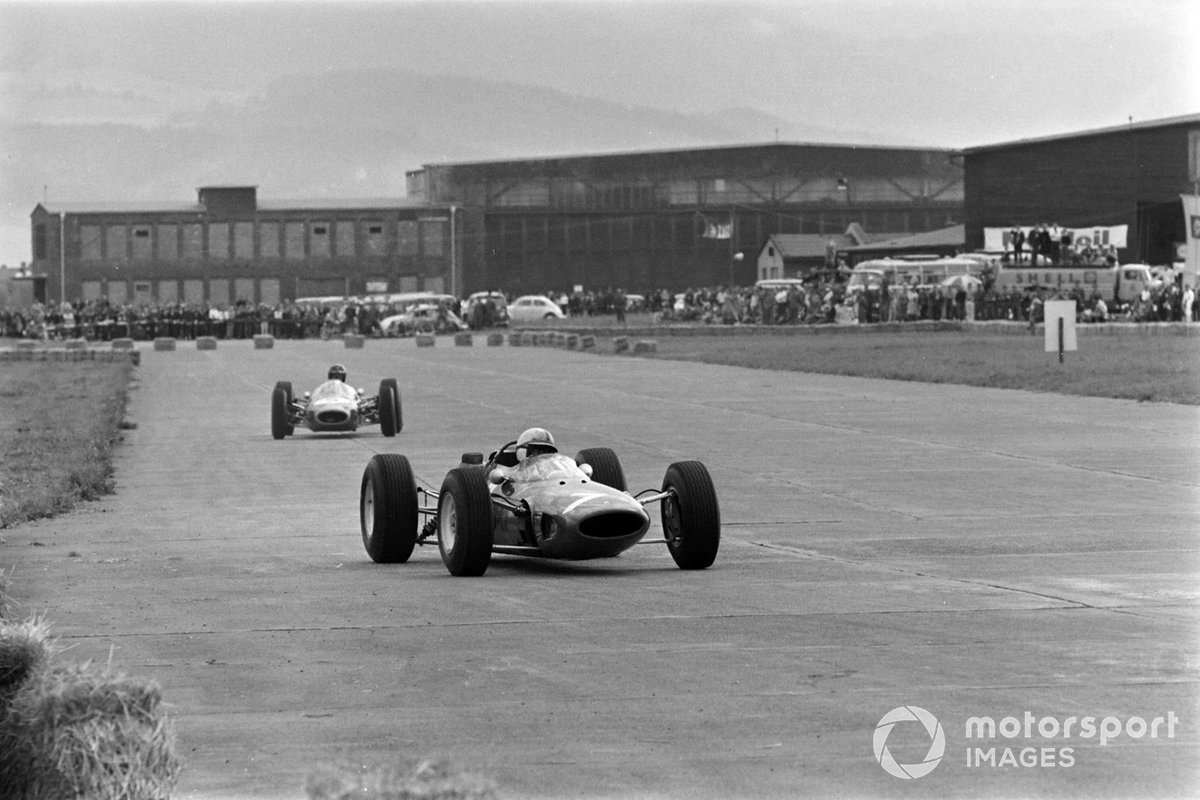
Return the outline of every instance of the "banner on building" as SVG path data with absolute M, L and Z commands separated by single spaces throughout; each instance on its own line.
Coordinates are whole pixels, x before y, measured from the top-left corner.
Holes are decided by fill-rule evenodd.
M 699 217 L 702 227 L 702 231 L 701 235 L 703 238 L 718 239 L 730 239 L 732 236 L 733 222 L 731 217 L 721 220 L 714 220 L 700 213 Z
M 1193 286 L 1200 275 L 1200 195 L 1181 195 L 1185 220 L 1186 234 L 1187 238 L 1185 247 L 1184 270 Z
M 1111 246 L 1121 249 L 1127 248 L 1128 225 L 1116 225 L 1112 226 L 1097 226 L 1070 228 L 1062 229 L 1071 231 L 1073 247 L 1078 250 L 1090 246 L 1095 249 L 1102 249 Z M 1004 252 L 1011 251 L 1011 232 L 1014 228 L 998 228 L 986 227 L 984 231 L 985 239 L 984 249 L 988 251 Z M 1021 231 L 1028 237 L 1030 231 L 1034 230 L 1034 226 L 1019 226 Z M 1023 249 L 1028 250 L 1028 245 Z

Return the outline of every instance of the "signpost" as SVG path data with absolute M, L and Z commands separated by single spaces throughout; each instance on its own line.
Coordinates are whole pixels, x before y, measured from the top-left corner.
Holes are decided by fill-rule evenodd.
M 1059 362 L 1063 364 L 1065 351 L 1077 351 L 1075 320 L 1076 306 L 1075 300 L 1047 300 L 1044 305 L 1045 335 L 1045 352 L 1058 352 Z

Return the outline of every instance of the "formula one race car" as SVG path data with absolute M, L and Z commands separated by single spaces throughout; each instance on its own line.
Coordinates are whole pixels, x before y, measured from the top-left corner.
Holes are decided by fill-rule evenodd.
M 485 464 L 481 453 L 465 453 L 461 464 L 447 472 L 438 492 L 418 487 L 408 459 L 400 454 L 376 454 L 367 465 L 360 486 L 360 525 L 365 549 L 375 563 L 406 563 L 415 547 L 436 541 L 447 569 L 454 576 L 476 576 L 484 574 L 493 553 L 577 560 L 614 556 L 640 543 L 665 544 L 681 569 L 705 569 L 714 562 L 720 541 L 720 514 L 716 494 L 707 468 L 700 461 L 679 461 L 668 466 L 661 488 L 629 494 L 619 459 L 613 450 L 601 447 L 582 450 L 573 459 L 552 449 L 525 448 L 518 439 L 493 452 Z M 664 539 L 643 541 L 651 520 L 645 506 L 659 502 Z
M 350 432 L 362 425 L 379 424 L 384 437 L 392 437 L 402 429 L 401 401 L 397 381 L 391 377 L 380 382 L 378 396 L 365 397 L 361 389 L 355 389 L 345 382 L 346 370 L 340 365 L 333 365 L 328 372 L 328 379 L 311 392 L 305 392 L 300 398 L 294 397 L 291 382 L 284 381 L 276 382 L 271 401 L 271 432 L 276 440 L 294 433 L 295 426 L 302 425 L 315 432 Z

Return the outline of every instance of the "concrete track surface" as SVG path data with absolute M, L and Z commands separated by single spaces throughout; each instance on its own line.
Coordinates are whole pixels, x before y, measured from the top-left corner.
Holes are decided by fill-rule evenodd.
M 545 349 L 477 346 L 416 348 L 412 340 L 370 341 L 355 351 L 335 342 L 221 343 L 218 350 L 143 351 L 117 462 L 117 493 L 74 514 L 5 531 L 0 556 L 21 615 L 45 614 L 76 660 L 95 659 L 158 681 L 172 708 L 185 767 L 178 798 L 300 799 L 312 765 L 345 760 L 373 767 L 433 756 L 494 779 L 505 798 L 1130 797 L 1200 797 L 1200 548 L 1200 408 L 742 369 Z M 404 452 L 424 485 L 435 488 L 463 451 L 488 451 L 533 423 L 551 428 L 566 453 L 597 445 L 616 449 L 633 490 L 658 486 L 670 462 L 695 457 L 708 464 L 720 497 L 724 536 L 715 566 L 703 572 L 681 572 L 661 545 L 640 546 L 615 559 L 571 563 L 497 556 L 482 579 L 450 577 L 435 547 L 420 547 L 407 565 L 375 565 L 360 543 L 357 503 L 362 470 L 374 452 Z M 385 376 L 400 380 L 405 429 L 389 440 L 372 427 L 350 435 L 269 436 L 269 396 L 277 379 L 312 389 L 333 361 L 347 364 L 351 383 L 373 393 Z M 902 705 L 926 709 L 941 725 L 941 762 L 922 778 L 893 777 L 878 761 L 908 769 L 939 754 L 938 731 L 911 720 L 878 726 Z M 992 717 L 993 738 L 968 738 L 970 717 Z

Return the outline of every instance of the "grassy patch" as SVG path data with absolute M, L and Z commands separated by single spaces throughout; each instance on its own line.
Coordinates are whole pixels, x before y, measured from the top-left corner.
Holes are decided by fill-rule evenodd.
M 112 362 L 5 362 L 0 372 L 0 454 L 0 528 L 68 511 L 81 501 L 94 499 L 112 491 L 112 449 L 121 437 L 128 387 L 133 367 L 125 360 Z
M 946 331 L 938 332 L 841 333 L 833 331 L 812 335 L 656 336 L 657 352 L 647 356 L 664 360 L 685 360 L 772 370 L 797 371 L 900 380 L 954 384 L 1196 405 L 1200 404 L 1200 337 L 1137 334 L 1080 336 L 1077 351 L 1065 354 L 1064 363 L 1059 363 L 1057 353 L 1045 353 L 1043 336 Z
M 306 778 L 306 792 L 309 800 L 423 800 L 494 800 L 497 795 L 496 785 L 490 779 L 457 770 L 444 760 L 431 760 L 412 765 L 369 767 L 358 763 L 320 766 Z

